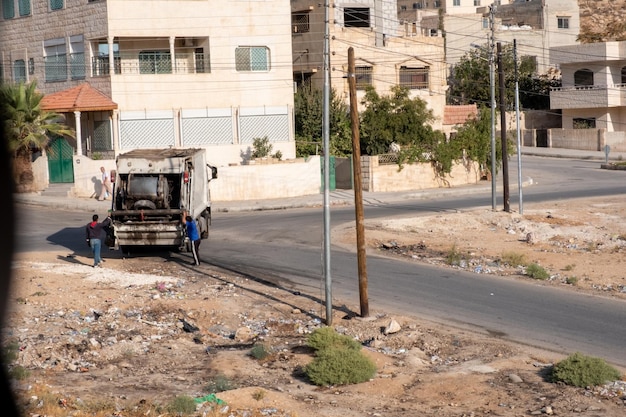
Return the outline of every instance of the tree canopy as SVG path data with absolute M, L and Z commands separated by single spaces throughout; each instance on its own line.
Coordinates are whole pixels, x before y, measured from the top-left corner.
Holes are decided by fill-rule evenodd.
M 323 97 L 322 90 L 307 86 L 298 88 L 294 98 L 295 128 L 296 152 L 298 157 L 316 154 L 316 147 L 322 148 L 323 140 Z M 352 151 L 351 130 L 348 109 L 345 103 L 336 95 L 335 91 L 331 90 L 329 114 L 330 124 L 329 128 L 330 132 L 329 137 L 330 155 L 341 156 L 351 155 Z
M 457 64 L 452 67 L 448 81 L 449 87 L 447 99 L 449 104 L 471 104 L 475 103 L 480 107 L 491 105 L 491 95 L 489 59 L 488 46 L 472 49 L 463 56 Z M 520 107 L 528 109 L 549 109 L 549 96 L 550 88 L 560 86 L 560 77 L 556 77 L 552 74 L 537 74 L 536 57 L 524 56 L 518 59 L 518 78 L 520 97 Z M 513 54 L 513 48 L 511 44 L 502 46 L 502 64 L 505 76 L 505 96 L 507 111 L 515 108 L 515 62 Z M 494 61 L 494 75 L 496 102 L 499 102 L 499 91 L 498 68 Z
M 46 149 L 52 136 L 65 136 L 74 137 L 75 133 L 63 123 L 63 117 L 56 113 L 42 110 L 40 105 L 43 95 L 36 90 L 36 82 L 28 84 L 21 83 L 15 84 L 3 84 L 0 88 L 1 113 L 9 149 L 14 155 L 25 154 L 29 156 L 32 148 Z

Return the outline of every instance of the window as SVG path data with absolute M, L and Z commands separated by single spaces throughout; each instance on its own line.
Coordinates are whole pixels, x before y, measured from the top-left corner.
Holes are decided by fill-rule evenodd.
M 586 69 L 582 69 L 574 72 L 574 82 L 575 86 L 594 86 L 594 75 L 592 70 Z
M 489 23 L 489 18 L 483 18 L 482 21 L 482 28 L 484 29 L 488 29 L 490 28 Z
M 474 6 L 480 6 L 481 4 L 481 0 L 474 0 Z
M 460 6 L 460 0 L 453 0 L 453 6 Z
M 85 63 L 84 44 L 83 35 L 79 35 L 70 37 L 70 75 L 72 80 L 85 79 L 86 70 Z
M 196 73 L 210 73 L 210 61 L 208 55 L 204 53 L 204 48 L 196 48 L 194 52 L 195 63 L 195 67 Z
M 24 60 L 20 59 L 14 61 L 13 69 L 14 73 L 14 77 L 13 78 L 15 82 L 26 82 L 26 65 Z
M 50 0 L 50 9 L 53 10 L 58 10 L 63 9 L 64 5 L 64 0 Z
M 63 81 L 67 79 L 67 61 L 66 44 L 64 38 L 57 38 L 44 41 L 44 56 L 45 78 L 45 82 Z
M 17 4 L 18 12 L 20 17 L 27 16 L 31 15 L 31 0 L 2 0 L 2 4 L 3 14 L 4 19 L 11 19 L 15 18 L 15 14 L 16 2 Z
M 400 85 L 406 87 L 410 89 L 429 89 L 429 78 L 428 80 L 429 67 L 409 67 L 403 66 L 400 67 L 399 76 Z
M 259 71 L 269 71 L 270 67 L 270 60 L 269 49 L 266 47 L 239 47 L 235 49 L 236 71 L 240 72 Z
M 573 128 L 576 129 L 595 129 L 596 127 L 596 119 L 594 118 L 574 118 L 573 121 Z
M 420 3 L 413 3 L 412 7 L 414 8 L 412 9 L 420 9 L 422 8 L 422 4 Z
M 296 12 L 292 13 L 291 17 L 292 25 L 292 33 L 304 33 L 309 32 L 309 11 L 303 12 Z
M 139 54 L 139 69 L 141 74 L 172 74 L 172 63 L 170 51 L 141 51 Z
M 368 86 L 372 85 L 372 66 L 355 66 L 356 90 L 364 90 Z
M 370 27 L 370 12 L 369 8 L 347 7 L 344 10 L 344 27 Z
M 93 56 L 92 69 L 92 76 L 106 75 L 110 75 L 109 48 L 107 43 L 99 43 L 98 46 L 98 56 Z M 114 58 L 115 74 L 121 74 L 121 59 L 119 55 L 119 43 L 113 43 Z
M 621 68 L 621 84 L 626 84 L 626 66 Z
M 29 75 L 33 75 L 35 71 L 35 69 L 34 58 L 29 58 L 28 65 L 28 73 Z
M 560 29 L 569 29 L 569 17 L 557 17 L 557 27 Z

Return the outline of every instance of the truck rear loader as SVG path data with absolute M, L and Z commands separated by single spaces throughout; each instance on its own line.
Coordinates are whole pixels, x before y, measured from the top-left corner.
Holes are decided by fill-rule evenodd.
M 205 149 L 170 149 L 138 149 L 118 155 L 116 162 L 117 168 L 115 174 L 111 215 L 114 242 L 124 254 L 130 252 L 133 247 L 145 246 L 166 247 L 178 250 L 190 250 L 184 222 L 187 215 L 192 217 L 196 222 L 202 240 L 208 238 L 211 219 L 211 207 L 209 182 L 217 177 L 217 169 L 207 163 Z

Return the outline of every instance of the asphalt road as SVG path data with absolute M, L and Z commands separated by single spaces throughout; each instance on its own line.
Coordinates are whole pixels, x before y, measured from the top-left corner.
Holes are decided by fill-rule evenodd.
M 576 351 L 605 358 L 616 365 L 626 367 L 626 302 L 537 286 L 531 283 L 502 280 L 495 277 L 439 268 L 369 255 L 367 262 L 370 311 L 399 312 L 513 341 L 567 354 Z M 318 298 L 322 306 L 324 297 L 323 250 L 323 214 L 320 208 L 257 212 L 221 213 L 214 218 L 210 240 L 201 246 L 201 258 L 216 266 Z M 624 194 L 626 190 L 626 172 L 600 170 L 598 162 L 560 160 L 548 158 L 525 157 L 523 161 L 524 178 L 532 177 L 533 185 L 522 189 L 524 203 L 591 196 Z M 54 250 L 83 251 L 82 227 L 86 222 L 84 213 L 53 211 L 32 207 L 19 209 L 18 238 L 18 251 Z M 488 192 L 441 199 L 420 199 L 389 203 L 372 201 L 365 206 L 365 218 L 370 218 L 429 214 L 433 212 L 491 206 L 491 197 Z M 334 246 L 331 255 L 332 294 L 335 307 L 347 309 L 343 304 L 359 306 L 357 262 L 356 253 Z M 354 222 L 354 210 L 351 206 L 331 210 L 331 224 L 335 227 Z M 511 163 L 510 205 L 517 210 L 516 165 Z M 498 185 L 498 208 L 502 209 L 502 186 Z M 145 255 L 147 263 L 154 258 Z

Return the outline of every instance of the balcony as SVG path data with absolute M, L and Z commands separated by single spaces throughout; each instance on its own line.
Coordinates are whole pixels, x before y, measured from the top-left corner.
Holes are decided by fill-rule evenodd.
M 570 109 L 593 108 L 604 108 L 626 106 L 626 84 L 616 84 L 611 86 L 604 85 L 580 86 L 562 87 L 552 88 L 550 94 L 550 109 Z
M 139 53 L 123 53 L 116 54 L 113 61 L 114 69 L 114 74 L 130 75 L 159 74 L 202 74 L 211 72 L 210 62 L 210 58 L 209 54 L 196 52 L 192 53 L 176 53 L 174 62 L 170 53 L 166 51 L 144 51 Z M 103 55 L 92 58 L 92 76 L 106 76 L 111 74 L 110 61 L 108 55 Z

